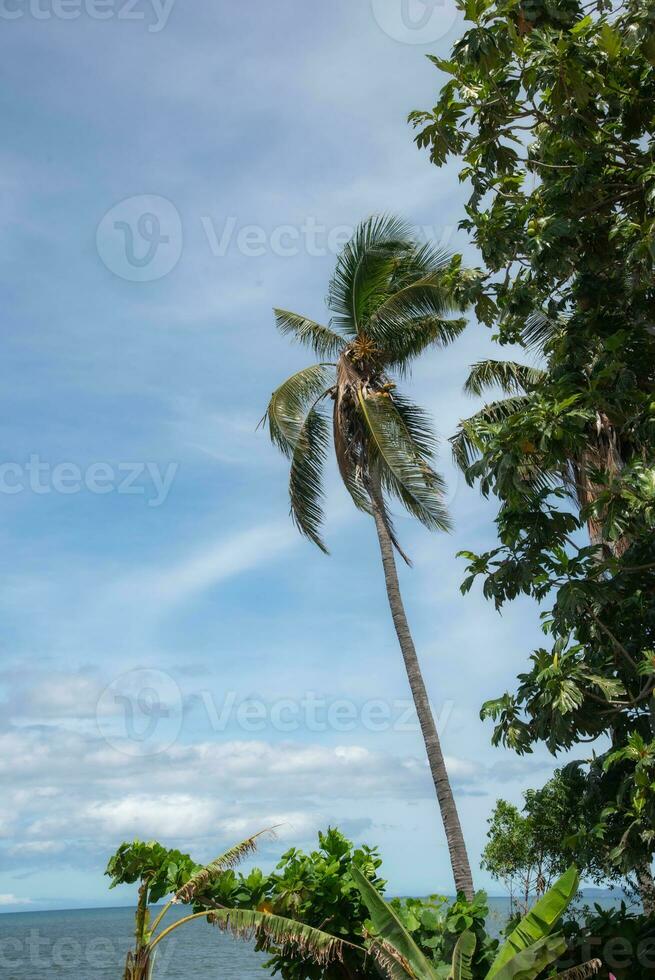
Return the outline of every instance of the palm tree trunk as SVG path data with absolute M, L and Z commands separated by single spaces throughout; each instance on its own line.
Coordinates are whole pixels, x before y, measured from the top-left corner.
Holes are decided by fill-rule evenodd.
M 414 644 L 410 631 L 400 591 L 392 541 L 387 522 L 375 494 L 371 491 L 370 496 L 380 547 L 390 609 L 405 665 L 416 710 L 424 740 L 430 768 L 442 817 L 448 845 L 456 890 L 463 893 L 470 902 L 474 896 L 473 881 L 468 857 L 457 810 L 450 783 L 439 739 Z
M 642 903 L 645 914 L 650 915 L 655 914 L 655 881 L 653 877 L 652 871 L 649 863 L 644 863 L 641 867 L 636 870 L 638 890 Z

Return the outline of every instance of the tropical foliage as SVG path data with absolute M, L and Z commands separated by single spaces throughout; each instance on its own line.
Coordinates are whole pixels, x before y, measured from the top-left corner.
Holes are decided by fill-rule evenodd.
M 220 875 L 206 892 L 206 899 L 226 907 L 261 909 L 323 929 L 351 944 L 343 949 L 343 958 L 320 966 L 298 949 L 290 948 L 273 952 L 267 966 L 286 980 L 346 980 L 351 977 L 377 979 L 379 973 L 373 959 L 363 959 L 360 950 L 367 925 L 368 912 L 354 879 L 353 869 L 358 869 L 382 894 L 385 884 L 381 876 L 381 860 L 378 850 L 364 845 L 356 847 L 336 827 L 318 835 L 318 848 L 308 853 L 293 847 L 285 853 L 272 873 L 266 874 L 256 868 L 246 873 L 230 870 Z M 474 932 L 478 940 L 474 964 L 475 979 L 485 976 L 497 943 L 487 935 L 485 927 L 488 911 L 485 894 L 479 891 L 471 904 L 461 896 L 455 901 L 442 897 L 393 899 L 390 904 L 421 951 L 437 967 L 450 961 L 458 936 L 466 930 Z M 264 943 L 257 948 L 271 949 Z
M 369 950 L 384 973 L 392 980 L 405 980 L 410 977 L 419 980 L 473 980 L 473 959 L 476 947 L 476 935 L 466 930 L 458 939 L 450 964 L 436 969 L 423 954 L 394 911 L 364 877 L 356 871 L 355 876 L 371 917 L 372 930 L 369 940 Z M 485 980 L 533 980 L 566 952 L 566 943 L 562 935 L 553 933 L 577 891 L 579 880 L 576 870 L 572 866 L 518 924 L 499 951 L 485 975 Z M 596 973 L 601 965 L 599 961 L 593 961 L 568 976 L 590 976 Z
M 585 775 L 575 766 L 560 770 L 540 789 L 530 789 L 524 792 L 522 810 L 502 799 L 498 800 L 489 820 L 488 839 L 482 857 L 482 866 L 497 880 L 503 883 L 509 894 L 513 915 L 517 909 L 526 911 L 535 894 L 538 898 L 573 861 L 587 880 L 606 885 L 613 879 L 625 885 L 623 878 L 611 862 L 603 841 L 593 837 L 593 831 L 598 819 L 597 807 L 590 812 L 587 808 L 588 784 Z
M 494 740 L 526 753 L 542 741 L 555 753 L 604 736 L 611 749 L 578 765 L 586 777 L 585 799 L 597 818 L 590 834 L 623 872 L 636 875 L 646 907 L 655 909 L 651 864 L 655 846 L 655 348 L 654 238 L 655 214 L 652 108 L 655 91 L 655 7 L 652 0 L 585 4 L 572 0 L 468 0 L 461 5 L 469 24 L 448 58 L 432 60 L 446 79 L 434 109 L 412 114 L 420 143 L 439 167 L 455 156 L 462 161 L 461 176 L 472 188 L 463 225 L 481 252 L 487 272 L 475 306 L 480 319 L 496 328 L 500 343 L 516 343 L 537 355 L 537 367 L 493 362 L 476 366 L 468 385 L 478 395 L 494 384 L 502 396 L 462 425 L 454 449 L 470 480 L 499 499 L 498 547 L 482 555 L 469 552 L 468 590 L 478 575 L 497 607 L 524 593 L 552 607 L 542 613 L 546 644 L 534 652 L 516 690 L 489 702 L 482 713 L 496 722 Z
M 603 965 L 598 974 L 602 980 L 612 977 L 616 980 L 650 980 L 655 969 L 655 918 L 629 911 L 623 902 L 618 908 L 604 909 L 597 905 L 582 921 L 580 916 L 572 917 L 565 925 L 563 930 L 568 946 L 567 954 L 560 960 L 560 968 L 571 969 L 582 964 L 591 955 L 601 958 Z
M 379 876 L 381 861 L 378 851 L 365 845 L 356 848 L 337 828 L 331 828 L 318 835 L 318 847 L 308 854 L 295 847 L 285 852 L 273 872 L 267 875 L 257 868 L 244 875 L 233 871 L 222 875 L 214 881 L 206 896 L 213 902 L 230 907 L 262 909 L 325 931 L 360 948 L 362 943 L 362 929 L 366 916 L 366 910 L 352 876 L 352 868 L 358 868 L 377 889 L 383 889 L 385 882 Z M 359 950 L 345 946 L 342 960 L 336 959 L 327 964 L 317 964 L 300 949 L 291 948 L 274 950 L 267 965 L 285 980 L 346 980 L 353 975 L 372 978 L 377 975 L 372 964 L 365 964 Z M 257 948 L 271 950 L 264 936 Z
M 256 940 L 260 947 L 283 951 L 294 950 L 322 965 L 341 959 L 346 945 L 344 941 L 324 931 L 291 919 L 272 914 L 266 909 L 225 908 L 211 898 L 207 892 L 243 857 L 254 850 L 261 833 L 233 847 L 207 865 L 196 865 L 189 856 L 175 850 L 168 850 L 159 844 L 136 841 L 122 844 L 109 862 L 106 873 L 111 879 L 111 888 L 124 884 L 139 884 L 138 899 L 135 917 L 135 948 L 128 953 L 123 980 L 150 980 L 154 973 L 158 946 L 178 929 L 193 921 L 204 918 L 211 924 L 240 938 Z M 197 909 L 167 925 L 163 923 L 173 907 L 179 904 L 193 904 Z M 168 896 L 172 896 L 153 920 L 150 905 Z
M 463 308 L 467 291 L 471 291 L 475 278 L 462 272 L 458 259 L 429 244 L 417 245 L 408 226 L 398 219 L 384 216 L 364 221 L 342 253 L 329 286 L 327 303 L 332 314 L 326 326 L 285 310 L 274 310 L 278 329 L 310 348 L 322 361 L 291 376 L 272 395 L 266 416 L 272 441 L 291 459 L 289 486 L 292 516 L 300 530 L 323 550 L 322 478 L 331 428 L 334 449 L 342 478 L 356 506 L 368 514 L 377 502 L 391 530 L 387 498 L 395 498 L 430 529 L 443 530 L 450 526 L 443 500 L 444 482 L 433 468 L 435 444 L 430 422 L 423 410 L 398 392 L 391 375 L 404 372 L 426 348 L 449 345 L 464 330 L 465 320 L 452 315 Z M 333 401 L 330 426 L 324 405 Z M 395 547 L 403 554 L 394 533 Z

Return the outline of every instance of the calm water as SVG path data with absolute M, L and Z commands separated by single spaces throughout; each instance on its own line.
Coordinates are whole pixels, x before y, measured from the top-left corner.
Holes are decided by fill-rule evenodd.
M 8 980 L 121 980 L 126 953 L 131 946 L 134 921 L 132 909 L 102 909 L 78 911 L 6 914 L 0 915 L 0 979 Z M 254 951 L 251 944 L 239 942 L 200 920 L 184 926 L 161 944 L 154 980 L 264 980 L 270 975 L 260 967 L 267 957 Z M 490 898 L 489 931 L 496 934 L 504 924 L 508 911 L 508 900 Z M 181 917 L 183 910 L 173 910 L 170 917 Z M 602 900 L 603 905 L 615 903 Z
M 121 980 L 126 954 L 132 943 L 134 920 L 131 909 L 104 909 L 63 912 L 0 914 L 0 979 L 11 980 Z M 223 934 L 202 919 L 184 926 L 161 943 L 155 974 L 156 980 L 263 980 L 269 975 L 260 967 L 266 957 L 253 951 L 252 946 Z M 173 910 L 170 921 L 182 915 L 182 910 Z

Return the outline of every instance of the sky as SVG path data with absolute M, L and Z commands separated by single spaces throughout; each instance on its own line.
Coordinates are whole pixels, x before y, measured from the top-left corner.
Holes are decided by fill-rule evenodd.
M 271 309 L 278 305 L 324 320 L 324 297 L 337 250 L 358 221 L 388 210 L 406 217 L 425 236 L 477 260 L 458 226 L 466 195 L 453 166 L 438 170 L 414 147 L 407 112 L 435 104 L 440 76 L 424 55 L 446 54 L 463 27 L 450 0 L 283 0 L 237 4 L 214 0 L 2 0 L 0 44 L 5 141 L 0 153 L 0 241 L 3 326 L 0 497 L 0 911 L 128 904 L 133 891 L 108 892 L 103 872 L 108 857 L 122 840 L 155 838 L 205 859 L 260 828 L 279 823 L 278 840 L 264 845 L 258 860 L 267 869 L 289 845 L 309 848 L 328 824 L 381 849 L 391 893 L 452 892 L 447 848 L 386 600 L 372 521 L 353 510 L 332 468 L 328 470 L 327 557 L 299 536 L 288 517 L 287 467 L 258 426 L 273 388 L 312 356 L 276 334 Z M 509 689 L 540 637 L 537 608 L 519 600 L 499 616 L 477 591 L 461 597 L 462 548 L 482 550 L 494 544 L 494 506 L 457 477 L 445 444 L 440 455 L 456 530 L 433 536 L 399 513 L 396 524 L 415 567 L 401 570 L 401 581 L 479 887 L 500 890 L 478 867 L 488 818 L 498 796 L 518 802 L 524 789 L 544 783 L 556 762 L 541 751 L 526 760 L 490 745 L 491 726 L 479 720 L 480 703 Z M 494 351 L 489 331 L 473 322 L 454 346 L 424 356 L 404 385 L 431 411 L 443 441 L 477 405 L 460 391 L 470 364 Z

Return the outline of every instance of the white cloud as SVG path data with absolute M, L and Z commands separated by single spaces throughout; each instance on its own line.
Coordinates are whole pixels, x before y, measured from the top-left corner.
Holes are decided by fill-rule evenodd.
M 127 756 L 95 737 L 41 725 L 11 730 L 0 735 L 0 765 L 5 776 L 22 783 L 6 793 L 5 853 L 24 863 L 45 858 L 55 861 L 67 859 L 70 844 L 89 846 L 107 855 L 121 839 L 138 837 L 172 843 L 187 842 L 190 850 L 246 836 L 266 826 L 281 824 L 280 835 L 285 840 L 305 841 L 330 822 L 342 822 L 359 810 L 361 801 L 432 800 L 434 792 L 425 760 L 409 756 L 395 756 L 356 744 L 335 745 L 267 742 L 262 740 L 216 741 L 174 746 L 158 755 L 142 758 Z M 449 765 L 455 788 L 467 791 L 485 777 L 484 770 L 469 760 L 450 758 Z
M 21 906 L 33 904 L 32 900 L 18 897 L 12 894 L 0 894 L 0 907 Z

